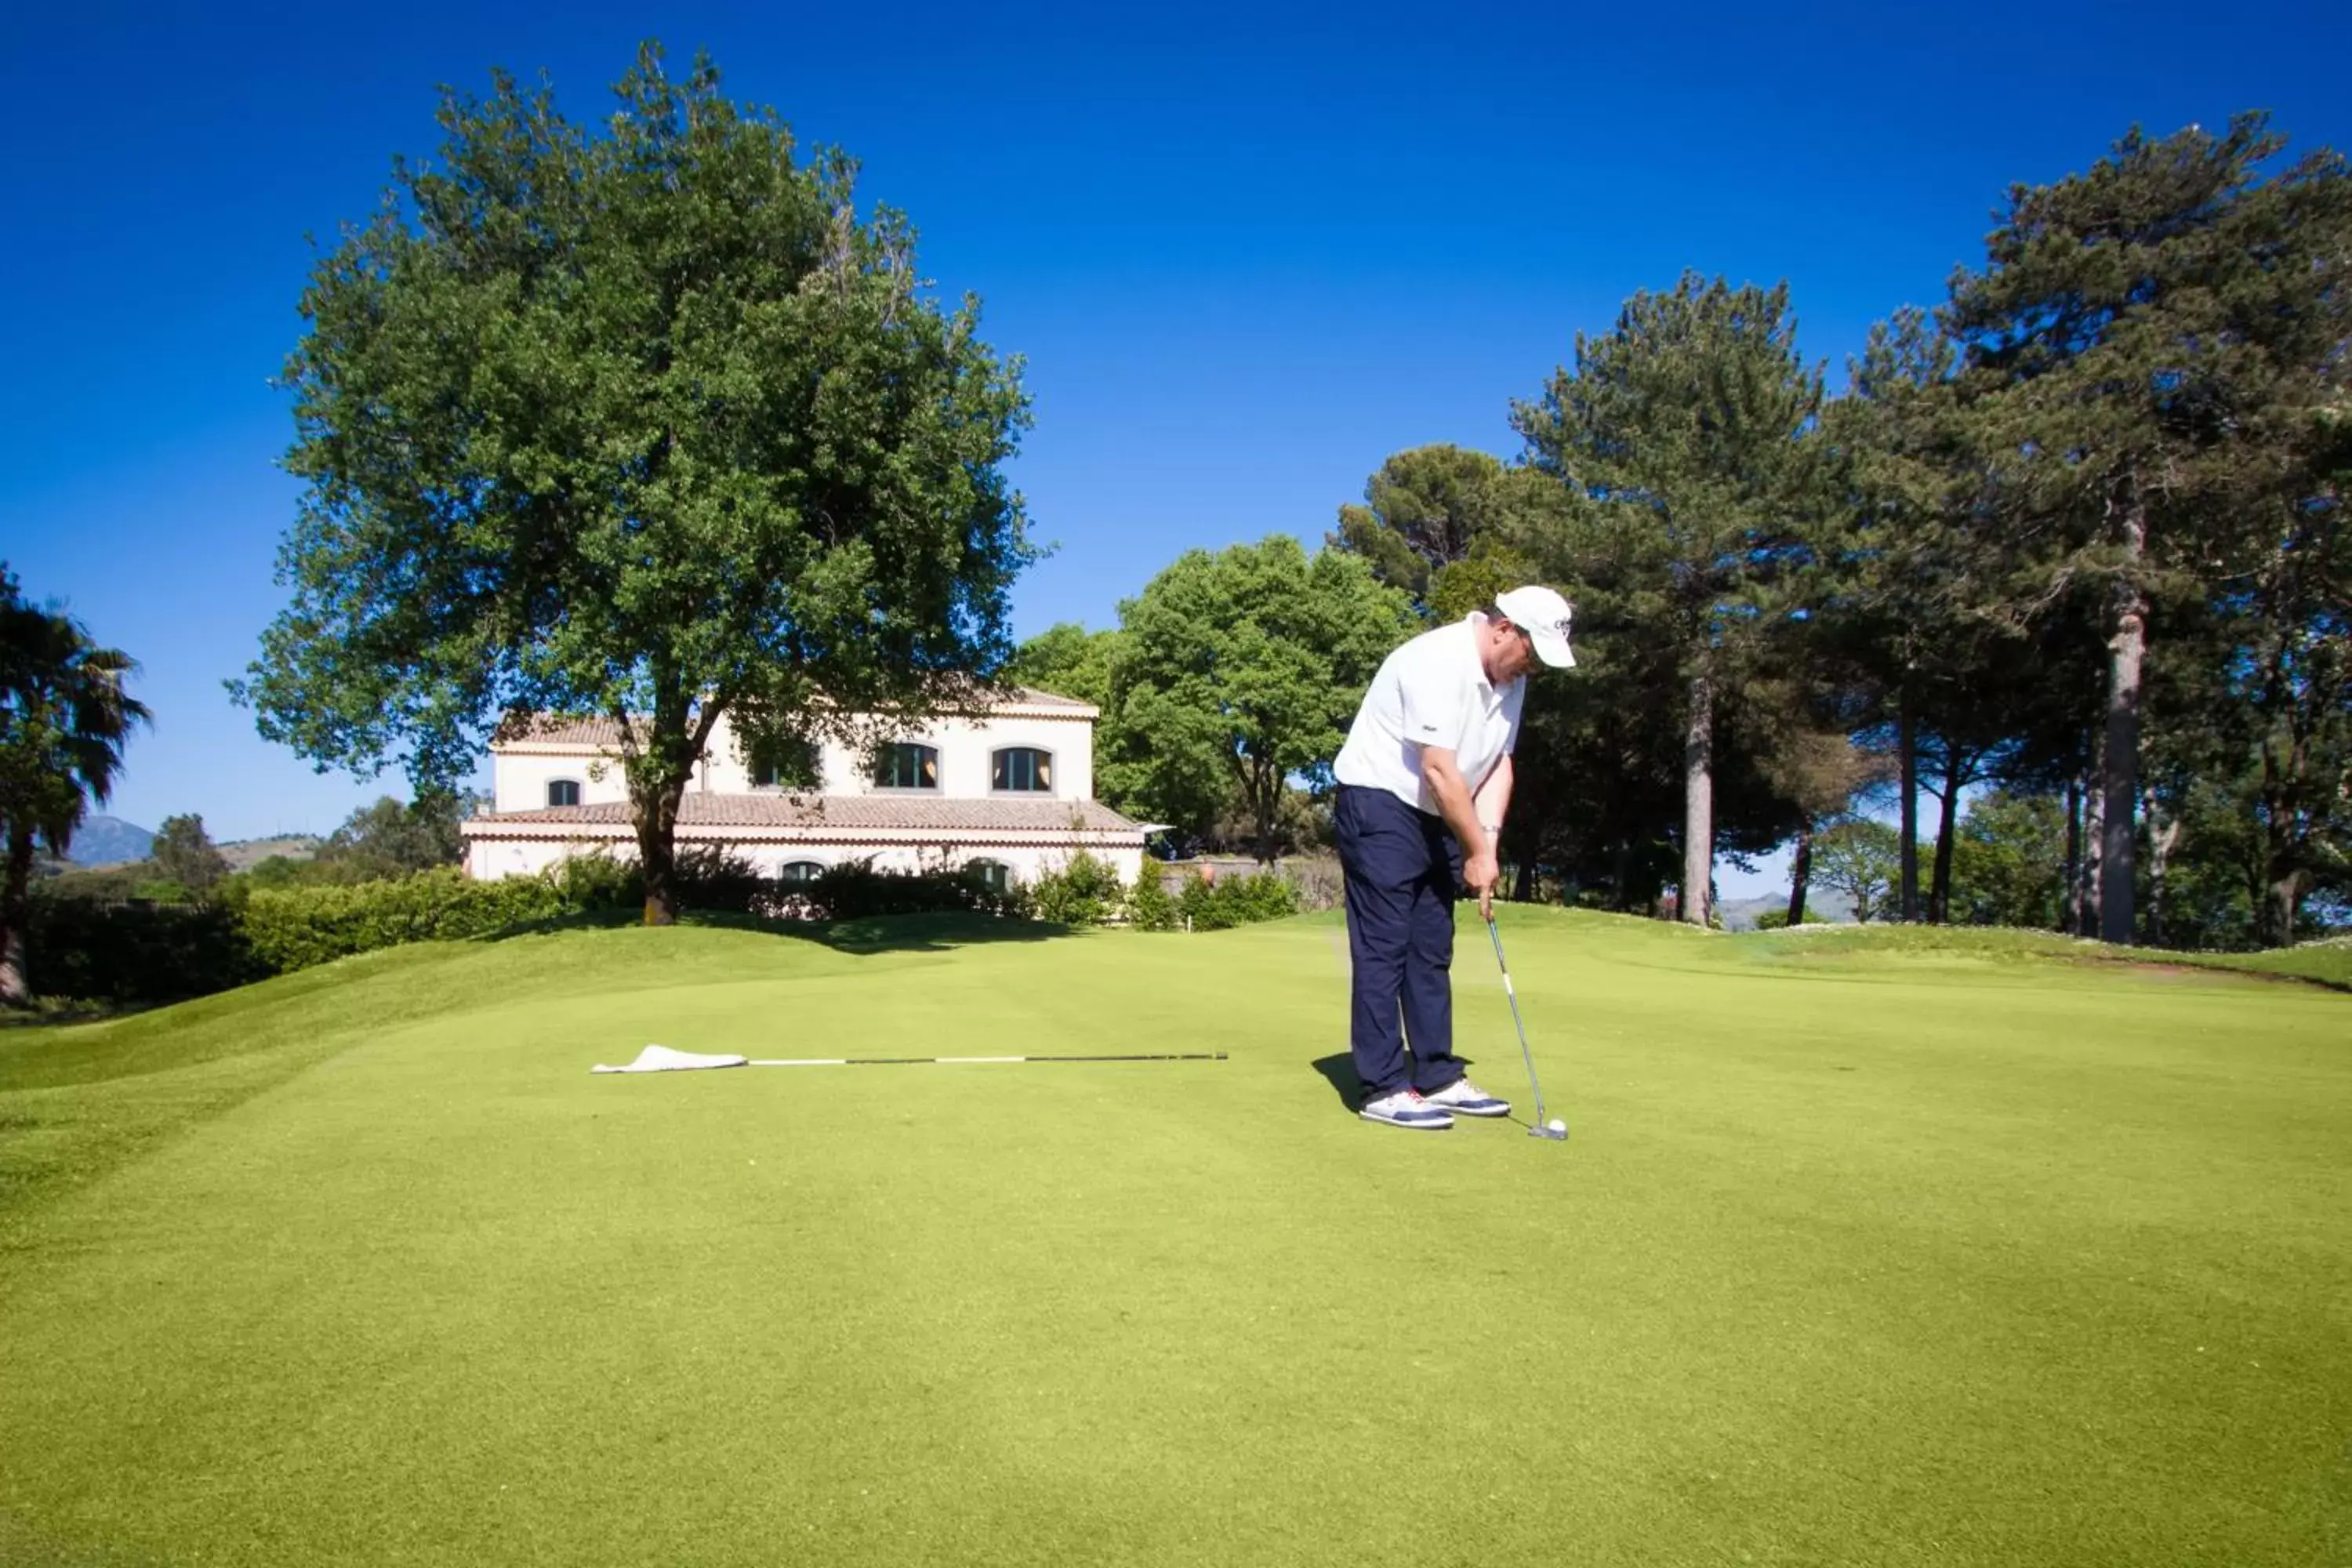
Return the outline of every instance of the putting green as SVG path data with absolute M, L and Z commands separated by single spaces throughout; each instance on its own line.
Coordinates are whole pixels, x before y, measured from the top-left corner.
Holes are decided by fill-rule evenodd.
M 1328 917 L 1212 935 L 982 940 L 953 923 L 879 928 L 863 949 L 731 929 L 607 930 L 396 951 L 110 1025 L 0 1035 L 0 1563 L 833 1563 L 2327 1564 L 2352 1559 L 2352 997 L 2277 980 L 2048 962 L 1989 943 L 1720 937 L 1603 917 L 1510 908 L 1502 929 L 1563 1146 L 1491 1122 L 1429 1135 L 1366 1125 L 1343 1106 L 1345 944 Z M 599 1078 L 647 1043 L 773 1056 L 1226 1049 L 1223 1063 L 795 1069 Z M 1524 1100 L 1524 1069 L 1482 932 L 1465 923 L 1455 979 L 1463 1047 L 1486 1086 Z

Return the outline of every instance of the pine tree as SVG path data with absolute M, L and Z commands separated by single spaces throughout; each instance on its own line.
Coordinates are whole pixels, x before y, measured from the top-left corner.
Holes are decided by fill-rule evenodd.
M 1539 403 L 1514 403 L 1513 416 L 1535 468 L 1565 482 L 1576 502 L 1564 527 L 1608 561 L 1621 621 L 1641 626 L 1652 651 L 1646 674 L 1680 721 L 1684 810 L 1680 918 L 1708 924 L 1715 841 L 1719 722 L 1762 663 L 1762 649 L 1796 602 L 1822 501 L 1814 426 L 1822 404 L 1822 374 L 1799 360 L 1785 284 L 1768 290 L 1686 275 L 1670 293 L 1637 293 L 1607 335 L 1577 338 L 1575 370 L 1556 372 Z
M 2117 942 L 2133 937 L 2142 710 L 2148 639 L 2173 605 L 2199 604 L 2261 558 L 2263 516 L 2243 498 L 2275 493 L 2331 391 L 2346 291 L 2347 181 L 2342 159 L 2322 151 L 2267 177 L 2262 171 L 2286 145 L 2260 115 L 2243 115 L 2221 137 L 2194 127 L 2155 141 L 2135 130 L 2087 172 L 2042 187 L 2015 187 L 1982 272 L 1955 279 L 1950 320 L 1968 353 L 1961 390 L 1975 451 L 1999 473 L 2012 536 L 2032 544 L 2016 591 L 2049 605 L 2089 589 L 2097 595 L 2106 646 L 2106 687 L 2097 800 L 2100 934 Z

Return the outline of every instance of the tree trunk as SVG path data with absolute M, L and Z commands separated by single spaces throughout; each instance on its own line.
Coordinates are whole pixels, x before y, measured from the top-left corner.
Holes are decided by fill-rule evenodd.
M 2260 870 L 2252 878 L 2256 940 L 2264 946 L 2291 946 L 2307 879 L 2302 862 L 2306 848 L 2304 832 L 2299 829 L 2294 793 L 2306 773 L 2306 744 L 2299 732 L 2294 732 L 2285 757 L 2281 757 L 2275 735 L 2261 747 L 2263 773 L 2255 862 Z M 2275 712 L 2286 707 L 2284 674 L 2273 658 L 2266 706 Z
M 2269 862 L 2257 847 L 2244 855 L 2239 868 L 2253 921 L 2255 940 L 2258 946 L 2275 946 L 2270 930 L 2273 910 L 2265 872 Z
M 1532 901 L 1534 897 L 1535 873 L 1533 860 L 1522 859 L 1515 868 L 1513 889 L 1511 896 L 1513 901 L 1523 902 Z
M 2099 825 L 2105 819 L 2105 795 L 2100 795 L 2100 781 L 2107 773 L 2107 730 L 2105 723 L 2091 725 L 2091 762 L 2082 774 L 2082 887 L 2079 890 L 2083 922 L 2074 928 L 2074 936 L 2098 936 L 2098 869 L 2106 842 Z
M 1899 919 L 1907 923 L 1918 921 L 1916 721 L 1907 685 L 1900 699 L 1897 736 L 1899 758 Z
M 2110 689 L 2106 712 L 2100 880 L 2101 938 L 2108 942 L 2129 943 L 2134 936 L 2135 816 L 2137 793 L 2137 748 L 2146 640 L 2147 596 L 2134 584 L 2118 592 L 2116 629 L 2111 639 Z M 2135 502 L 2126 522 L 2127 551 L 2135 564 L 2145 544 L 2145 513 Z
M 2068 776 L 2065 796 L 2066 829 L 2065 871 L 2062 900 L 2061 928 L 2066 934 L 2079 935 L 2083 928 L 2084 790 L 2079 773 Z
M 1945 743 L 1939 810 L 1927 919 L 1932 924 L 1948 924 L 1958 794 L 1970 760 L 1963 748 L 1948 741 Z
M 1942 799 L 1934 853 L 1932 878 L 1927 917 L 1928 922 L 1939 925 L 1948 924 L 1953 857 L 1957 789 Z
M 644 923 L 648 926 L 664 926 L 676 923 L 679 911 L 676 868 L 675 829 L 688 776 L 679 776 L 659 785 L 651 798 L 635 802 L 640 861 L 645 890 Z
M 1630 838 L 1621 837 L 1616 841 L 1612 854 L 1612 908 L 1619 912 L 1636 912 L 1630 888 L 1631 859 L 1633 847 Z
M 1791 888 L 1786 923 L 1790 927 L 1801 925 L 1803 921 L 1811 868 L 1811 826 L 1808 822 L 1797 833 L 1791 868 Z
M 34 838 L 30 830 L 19 828 L 9 835 L 4 886 L 0 886 L 0 1005 L 24 1006 L 32 1002 L 26 955 L 26 931 L 29 915 L 28 891 L 34 858 Z
M 2304 894 L 2304 875 L 2300 869 L 2293 869 L 2272 882 L 2268 890 L 2268 920 L 2274 932 L 2273 944 L 2281 946 L 2291 945 L 2295 940 L 2294 934 Z
M 2165 819 L 2156 790 L 2149 788 L 2143 793 L 2143 809 L 2148 827 L 2149 851 L 2149 898 L 2145 920 L 2144 942 L 2151 946 L 2165 946 L 2164 915 L 2167 871 L 2169 855 L 2182 829 L 2179 818 Z
M 1690 682 L 1685 754 L 1685 814 L 1683 874 L 1677 912 L 1684 922 L 1705 927 L 1709 924 L 1712 853 L 1712 686 L 1703 668 Z
M 2105 742 L 2103 731 L 2094 736 L 2093 760 L 2084 786 L 2084 858 L 2081 893 L 2083 921 L 2075 934 L 2087 938 L 2098 935 L 2101 901 L 2101 869 L 2104 862 L 2103 795 L 2099 784 L 2104 773 Z

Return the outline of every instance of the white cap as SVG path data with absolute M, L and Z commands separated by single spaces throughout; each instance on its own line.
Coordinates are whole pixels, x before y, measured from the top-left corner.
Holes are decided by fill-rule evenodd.
M 1539 585 L 1526 585 L 1504 592 L 1496 597 L 1495 605 L 1511 623 L 1529 635 L 1534 649 L 1544 664 L 1556 668 L 1573 668 L 1575 664 L 1569 639 L 1572 609 L 1567 601 L 1554 590 Z

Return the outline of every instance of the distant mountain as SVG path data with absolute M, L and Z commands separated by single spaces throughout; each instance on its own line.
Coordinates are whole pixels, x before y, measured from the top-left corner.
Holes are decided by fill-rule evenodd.
M 68 860 L 76 866 L 88 867 L 143 859 L 148 857 L 154 836 L 152 831 L 115 817 L 101 816 L 87 819 L 70 840 Z
M 325 841 L 316 836 L 295 834 L 268 838 L 221 843 L 218 847 L 233 871 L 248 870 L 264 859 L 277 855 L 298 861 L 313 858 Z

